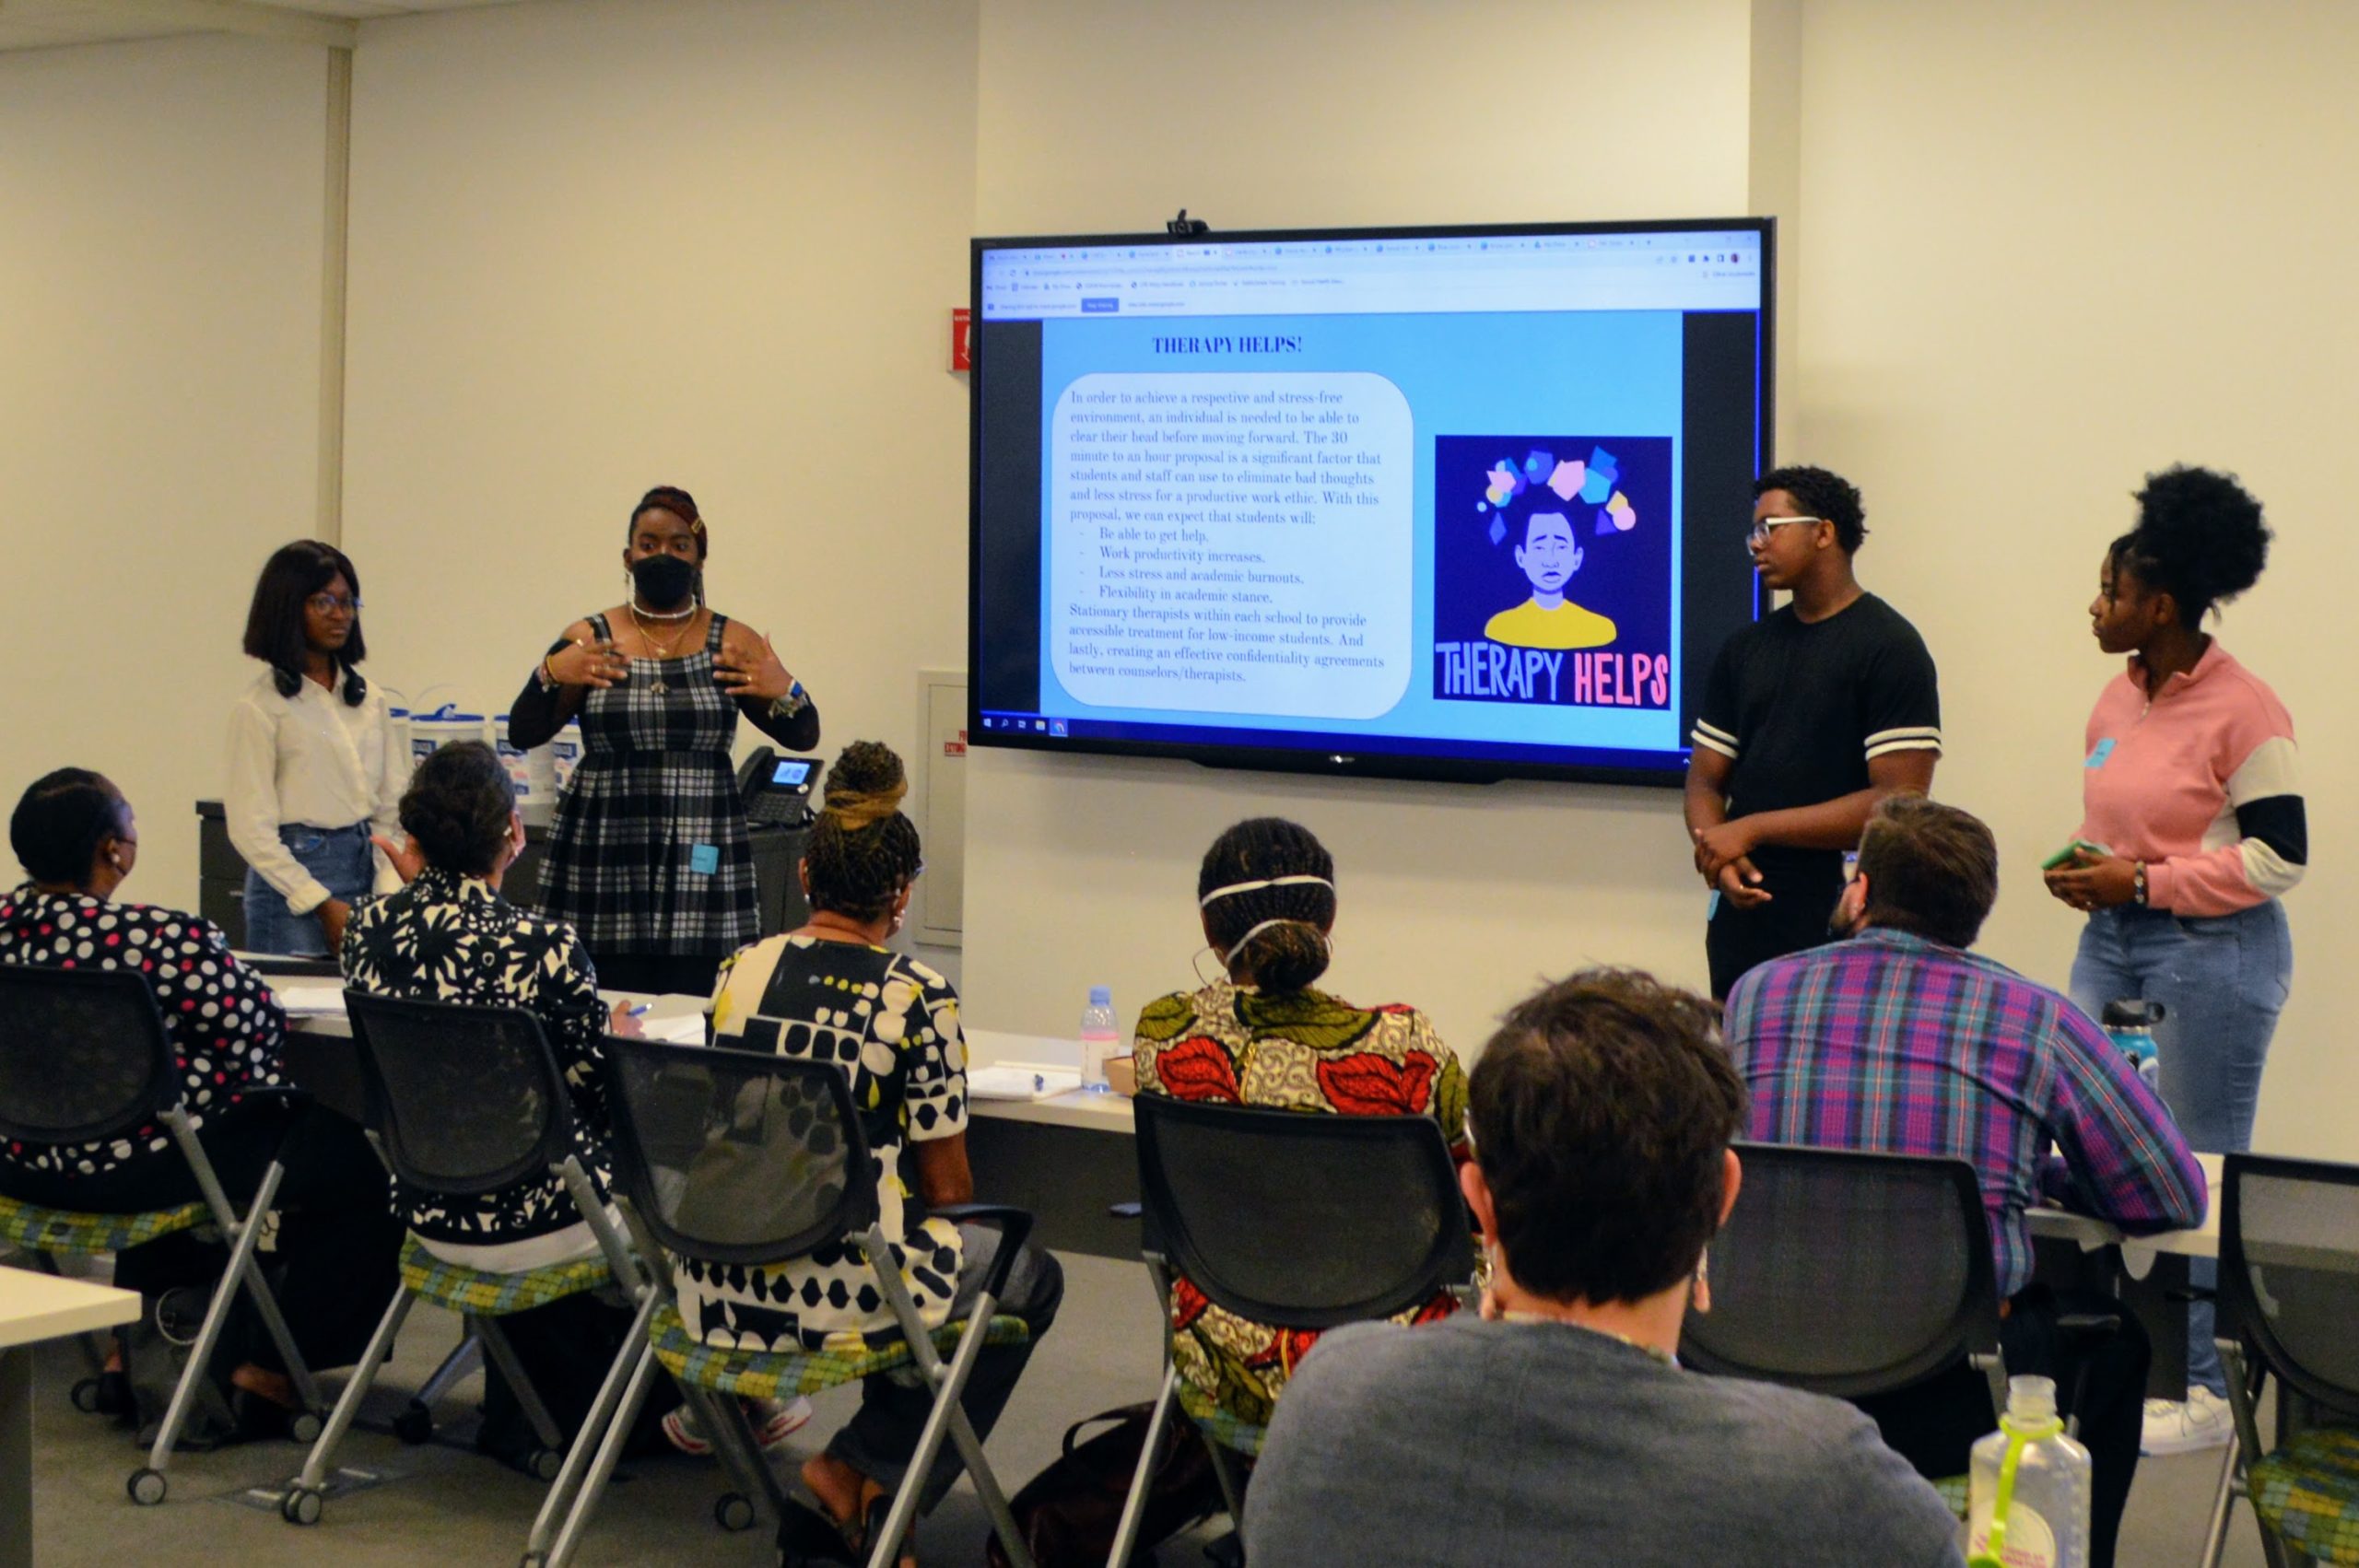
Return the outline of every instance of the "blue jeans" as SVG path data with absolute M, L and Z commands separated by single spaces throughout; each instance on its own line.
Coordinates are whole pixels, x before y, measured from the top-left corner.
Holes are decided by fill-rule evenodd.
M 326 829 L 299 825 L 281 825 L 278 836 L 297 861 L 329 889 L 331 898 L 351 903 L 368 895 L 373 887 L 374 867 L 370 825 L 365 822 L 343 828 Z M 316 956 L 328 954 L 325 935 L 316 909 L 299 915 L 291 911 L 284 895 L 249 867 L 244 881 L 245 951 L 260 953 Z
M 2200 1153 L 2235 1153 L 2248 1150 L 2267 1050 L 2289 989 L 2293 963 L 2289 924 L 2282 905 L 2274 899 L 2234 915 L 2189 918 L 2126 906 L 2094 912 L 2083 931 L 2071 978 L 2071 998 L 2095 1019 L 2108 1000 L 2159 1000 L 2166 1011 L 2155 1029 L 2161 1092 L 2189 1144 Z M 2189 1305 L 2189 1380 L 2224 1396 L 2226 1385 L 2213 1339 L 2214 1313 L 2209 1302 Z M 2191 1282 L 2205 1289 L 2216 1284 L 2216 1264 L 2194 1258 L 2189 1265 Z

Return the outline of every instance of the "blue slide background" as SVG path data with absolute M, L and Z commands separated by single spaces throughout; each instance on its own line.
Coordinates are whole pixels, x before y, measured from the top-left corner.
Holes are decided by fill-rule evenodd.
M 1671 751 L 1680 744 L 1680 539 L 1671 535 L 1673 689 L 1669 712 L 1526 708 L 1432 699 L 1435 438 L 1519 430 L 1608 430 L 1672 439 L 1672 528 L 1680 517 L 1683 315 L 1667 311 L 1058 319 L 1042 323 L 1042 530 L 1054 484 L 1049 427 L 1058 402 L 1075 380 L 1095 372 L 1367 371 L 1392 380 L 1408 403 L 1414 420 L 1412 665 L 1407 695 L 1390 712 L 1366 720 L 1311 720 L 1291 727 L 1284 718 L 1083 705 L 1057 681 L 1046 615 L 1042 615 L 1041 714 L 1053 717 L 1248 731 L 1300 728 L 1323 731 Z M 1302 338 L 1301 353 L 1157 355 L 1150 339 L 1182 333 L 1192 336 L 1289 334 Z M 1044 551 L 1042 603 L 1050 592 Z

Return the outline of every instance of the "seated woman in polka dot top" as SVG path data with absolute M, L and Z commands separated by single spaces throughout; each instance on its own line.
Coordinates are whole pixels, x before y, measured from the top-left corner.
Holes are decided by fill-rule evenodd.
M 184 1102 L 201 1144 L 232 1201 L 243 1205 L 274 1155 L 288 1163 L 279 1199 L 280 1304 L 303 1357 L 318 1369 L 353 1363 L 366 1341 L 381 1303 L 395 1287 L 400 1229 L 390 1210 L 382 1170 L 358 1129 L 324 1113 L 289 1129 L 300 1113 L 282 1095 L 248 1096 L 254 1088 L 277 1085 L 286 1015 L 263 979 L 235 958 L 219 929 L 192 914 L 112 900 L 136 863 L 138 842 L 133 808 L 110 780 L 85 768 L 60 768 L 33 782 L 10 816 L 10 843 L 31 880 L 0 896 L 0 964 L 72 969 L 137 970 L 152 989 L 182 1076 Z M 160 1122 L 124 1140 L 59 1146 L 0 1141 L 0 1196 L 44 1207 L 109 1214 L 173 1209 L 200 1198 L 191 1168 Z M 150 1296 L 218 1275 L 224 1249 L 181 1233 L 127 1249 L 116 1259 L 115 1282 Z M 255 1328 L 233 1374 L 241 1436 L 275 1433 L 296 1397 L 270 1340 Z
M 32 881 L 0 897 L 0 963 L 72 969 L 138 969 L 150 981 L 182 1073 L 190 1117 L 202 1130 L 236 1103 L 249 1086 L 276 1084 L 285 1014 L 262 978 L 235 961 L 220 930 L 198 917 L 111 899 L 136 862 L 137 840 L 132 807 L 110 781 L 83 768 L 62 768 L 34 782 L 11 819 L 11 841 Z M 183 1177 L 187 1167 L 160 1122 L 139 1140 L 69 1146 L 0 1143 L 0 1189 L 33 1201 L 19 1176 L 50 1192 L 57 1206 L 121 1213 L 138 1207 L 111 1200 L 123 1194 L 139 1199 L 149 1164 Z
M 904 1282 L 929 1328 L 970 1312 L 995 1251 L 997 1233 L 925 1211 L 974 1199 L 967 1153 L 965 1053 L 956 991 L 941 974 L 884 945 L 899 930 L 921 860 L 918 830 L 898 808 L 908 788 L 902 761 L 885 744 L 864 741 L 849 745 L 834 765 L 801 872 L 812 913 L 804 927 L 744 948 L 722 970 L 713 1010 L 716 1043 L 837 1063 L 851 1079 L 878 1184 L 882 1223 Z M 892 1312 L 857 1248 L 832 1246 L 780 1267 L 712 1268 L 682 1260 L 675 1270 L 681 1314 L 688 1329 L 711 1344 L 776 1351 L 853 1351 L 900 1336 Z M 858 1413 L 803 1470 L 802 1479 L 835 1519 L 859 1528 L 873 1503 L 898 1485 L 920 1438 L 932 1395 L 872 1377 Z M 1052 1257 L 1027 1246 L 1013 1268 L 997 1311 L 1027 1319 L 1031 1342 L 983 1351 L 961 1401 L 979 1434 L 986 1436 L 1062 1298 L 1062 1275 Z M 946 1444 L 921 1494 L 921 1509 L 931 1509 L 960 1473 L 955 1449 Z

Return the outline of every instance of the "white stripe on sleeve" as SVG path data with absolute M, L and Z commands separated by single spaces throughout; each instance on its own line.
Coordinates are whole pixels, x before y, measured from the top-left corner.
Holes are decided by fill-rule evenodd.
M 2245 838 L 2239 846 L 2245 877 L 2256 891 L 2269 897 L 2281 897 L 2300 882 L 2305 869 L 2302 865 L 2288 862 L 2260 838 Z
M 2300 795 L 2296 743 L 2289 737 L 2274 736 L 2258 745 L 2228 779 L 2226 787 L 2229 802 L 2237 805 L 2278 796 Z

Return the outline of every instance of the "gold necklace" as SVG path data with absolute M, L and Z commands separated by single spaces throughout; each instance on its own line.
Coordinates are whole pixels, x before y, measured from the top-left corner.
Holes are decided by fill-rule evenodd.
M 652 650 L 657 661 L 668 661 L 678 657 L 678 649 L 694 625 L 694 614 L 676 629 L 669 644 L 659 643 L 634 601 L 628 607 L 643 642 Z M 668 685 L 660 673 L 649 684 L 648 689 L 659 696 L 668 693 Z

